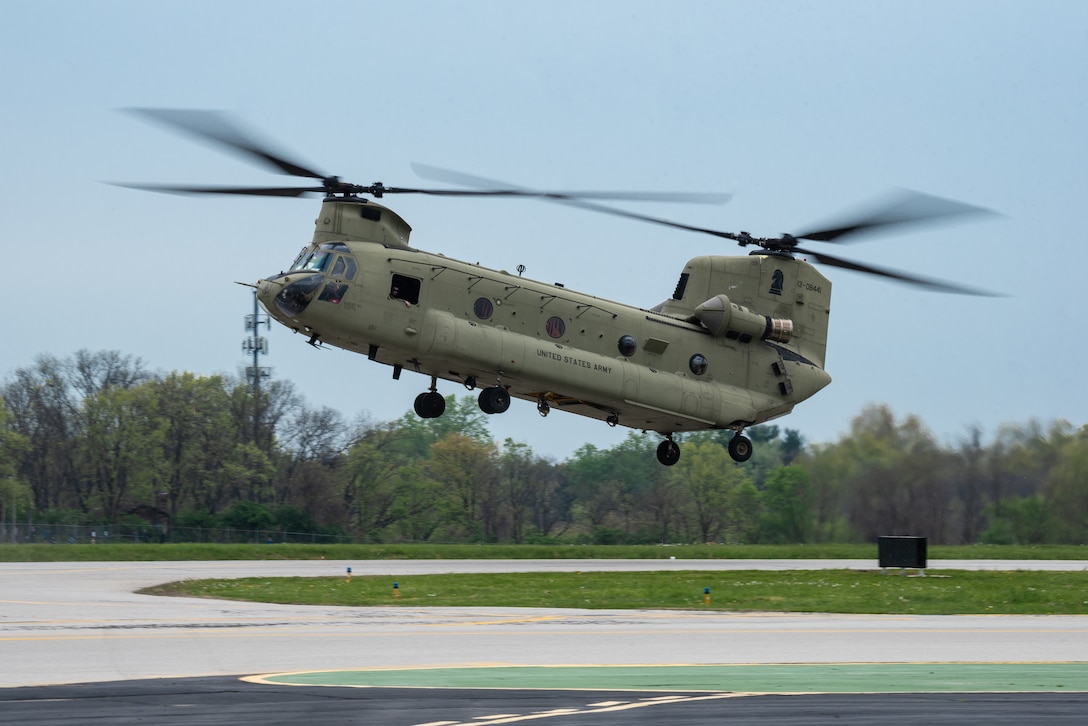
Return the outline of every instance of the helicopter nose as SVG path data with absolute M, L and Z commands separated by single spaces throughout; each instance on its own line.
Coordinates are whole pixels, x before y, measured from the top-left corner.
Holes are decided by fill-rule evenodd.
M 271 312 L 273 298 L 283 289 L 283 284 L 276 281 L 262 278 L 256 281 L 256 293 L 258 301 L 267 311 Z
M 258 299 L 269 313 L 278 318 L 295 318 L 302 313 L 314 298 L 324 279 L 320 273 L 290 273 L 271 279 L 259 280 L 257 295 Z

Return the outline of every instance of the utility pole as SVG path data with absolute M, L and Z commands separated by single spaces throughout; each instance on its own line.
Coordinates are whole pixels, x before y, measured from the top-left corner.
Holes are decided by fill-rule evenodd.
M 259 366 L 259 356 L 268 354 L 268 340 L 259 334 L 261 325 L 266 325 L 270 331 L 270 316 L 260 313 L 256 290 L 253 294 L 253 313 L 245 316 L 245 329 L 253 333 L 243 340 L 242 348 L 244 353 L 252 355 L 252 365 L 246 367 L 247 379 L 251 385 L 254 403 L 253 426 L 253 438 L 254 444 L 259 446 L 259 436 L 261 416 L 260 412 L 261 402 L 260 391 L 261 379 L 271 377 L 271 368 Z

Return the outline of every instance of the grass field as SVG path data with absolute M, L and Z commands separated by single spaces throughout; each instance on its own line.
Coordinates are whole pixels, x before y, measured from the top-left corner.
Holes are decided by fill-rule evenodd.
M 312 560 L 481 559 L 712 559 L 868 559 L 877 560 L 877 546 L 873 544 L 754 545 L 465 545 L 419 544 L 331 545 L 284 544 L 97 544 L 0 544 L 0 561 L 17 562 L 48 561 L 178 561 L 201 560 Z M 1009 546 L 974 545 L 970 546 L 929 546 L 929 560 L 958 559 L 1036 560 L 1047 559 L 1084 560 L 1088 566 L 1088 547 L 1071 545 Z
M 1075 546 L 1005 546 L 929 547 L 929 560 L 1085 560 L 1084 572 L 982 572 L 941 569 L 924 577 L 882 573 L 877 567 L 877 545 L 753 545 L 609 546 L 551 545 L 247 545 L 173 544 L 41 545 L 0 545 L 0 561 L 19 562 L 50 561 L 331 560 L 584 559 L 872 559 L 873 570 L 861 570 L 584 573 L 537 573 L 418 575 L 397 578 L 397 598 L 391 577 L 279 578 L 185 581 L 148 589 L 151 594 L 222 598 L 281 603 L 348 606 L 398 606 L 539 607 L 620 609 L 705 609 L 739 611 L 919 614 L 1088 614 L 1088 548 Z
M 945 570 L 922 577 L 853 570 L 819 570 L 815 571 L 685 571 L 613 573 L 527 573 L 415 575 L 395 579 L 388 576 L 296 578 L 249 578 L 233 580 L 192 580 L 150 588 L 148 594 L 195 596 L 293 604 L 352 606 L 531 607 L 613 609 L 706 609 L 736 611 L 916 614 L 1088 614 L 1088 572 L 1067 573 L 1023 571 L 1009 572 Z

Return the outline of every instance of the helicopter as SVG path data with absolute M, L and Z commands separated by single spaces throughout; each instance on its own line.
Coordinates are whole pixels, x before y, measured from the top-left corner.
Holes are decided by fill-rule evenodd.
M 338 347 L 390 367 L 395 381 L 407 370 L 429 378 L 429 386 L 414 398 L 413 409 L 422 419 L 443 416 L 446 403 L 437 381 L 451 381 L 478 392 L 478 407 L 488 415 L 503 414 L 515 398 L 534 404 L 542 417 L 556 409 L 663 436 L 655 454 L 662 465 L 675 465 L 681 456 L 676 434 L 702 430 L 732 430 L 727 450 L 734 461 L 746 462 L 754 451 L 745 429 L 786 415 L 832 382 L 825 368 L 832 284 L 811 262 L 877 276 L 931 290 L 973 295 L 992 293 L 862 263 L 801 247 L 802 241 L 839 242 L 850 236 L 900 225 L 989 212 L 973 205 L 907 191 L 856 219 L 830 227 L 769 238 L 699 227 L 598 203 L 604 201 L 724 203 L 729 195 L 662 192 L 542 191 L 429 166 L 412 165 L 419 176 L 464 188 L 423 188 L 352 184 L 287 158 L 221 112 L 177 109 L 129 109 L 134 114 L 225 148 L 278 173 L 315 181 L 306 185 L 257 187 L 121 184 L 126 187 L 166 193 L 322 197 L 312 238 L 286 270 L 248 284 L 269 316 L 313 345 Z M 639 307 L 531 279 L 503 271 L 409 246 L 411 226 L 380 199 L 393 194 L 469 197 L 534 198 L 666 227 L 714 236 L 755 250 L 740 256 L 702 255 L 687 261 L 669 299 L 651 307 Z

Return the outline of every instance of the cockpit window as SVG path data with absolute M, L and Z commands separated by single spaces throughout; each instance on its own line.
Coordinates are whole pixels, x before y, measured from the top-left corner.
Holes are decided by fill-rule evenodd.
M 350 253 L 349 247 L 341 242 L 322 243 L 316 250 L 308 247 L 302 251 L 291 266 L 291 271 L 315 271 L 322 272 L 326 270 L 334 252 Z M 354 275 L 354 264 L 349 255 L 345 255 L 348 259 L 349 268 L 346 278 L 351 279 Z
M 353 280 L 356 270 L 356 264 L 353 258 L 346 256 L 338 256 L 332 268 L 331 277 L 336 279 Z
M 348 290 L 348 285 L 344 283 L 333 282 L 329 281 L 326 285 L 319 298 L 320 300 L 330 302 L 334 304 L 339 304 Z
M 307 260 L 302 269 L 309 271 L 324 271 L 332 255 L 328 252 L 320 251 L 313 255 Z

